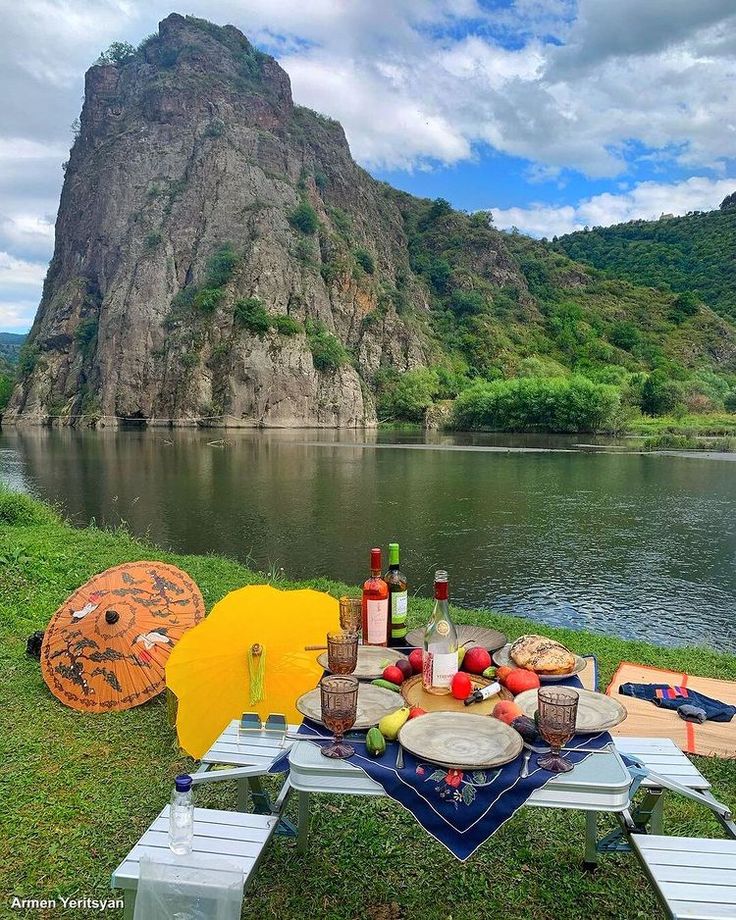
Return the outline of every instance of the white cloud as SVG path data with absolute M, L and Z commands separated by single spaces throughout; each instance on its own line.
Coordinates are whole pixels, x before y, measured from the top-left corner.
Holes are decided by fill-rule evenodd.
M 18 332 L 26 332 L 32 324 L 38 301 L 34 300 L 24 300 L 16 301 L 0 299 L 0 327 L 1 331 Z
M 514 226 L 523 232 L 539 237 L 560 235 L 587 227 L 605 226 L 635 219 L 653 220 L 665 213 L 679 215 L 694 210 L 710 210 L 716 208 L 725 197 L 736 189 L 736 177 L 716 180 L 708 177 L 698 176 L 674 183 L 643 182 L 620 194 L 604 193 L 581 200 L 576 205 L 565 204 L 557 206 L 546 204 L 533 204 L 527 207 L 502 209 L 491 208 L 496 226 L 501 229 L 509 229 Z
M 46 265 L 23 260 L 15 257 L 6 252 L 0 251 L 0 284 L 15 287 L 23 287 L 30 286 L 36 288 L 42 283 L 46 272 Z

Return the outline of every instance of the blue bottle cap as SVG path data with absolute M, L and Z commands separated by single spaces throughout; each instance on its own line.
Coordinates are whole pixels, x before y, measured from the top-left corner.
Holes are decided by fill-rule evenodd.
M 190 775 L 186 774 L 181 774 L 175 778 L 175 787 L 177 792 L 186 792 L 190 790 L 192 786 L 192 779 Z

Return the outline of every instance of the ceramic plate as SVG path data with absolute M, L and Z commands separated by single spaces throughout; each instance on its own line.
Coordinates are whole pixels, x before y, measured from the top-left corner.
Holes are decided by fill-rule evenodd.
M 456 699 L 450 694 L 439 695 L 427 693 L 423 687 L 422 676 L 418 674 L 403 682 L 401 686 L 401 694 L 406 701 L 408 705 L 420 707 L 429 712 L 441 711 L 446 712 L 454 712 L 459 714 L 490 715 L 498 701 L 513 699 L 512 693 L 503 688 L 497 694 L 481 702 L 465 706 L 464 701 Z M 469 675 L 473 689 L 488 686 L 492 681 L 486 678 L 474 675 Z
M 391 648 L 374 646 L 360 645 L 358 649 L 358 656 L 356 668 L 352 675 L 359 679 L 375 679 L 381 677 L 386 664 L 391 664 L 407 656 Z M 328 652 L 324 651 L 316 660 L 323 669 L 328 670 Z
M 491 653 L 506 644 L 507 640 L 506 635 L 497 630 L 466 624 L 455 624 L 460 646 L 469 643 L 465 648 L 470 648 L 474 644 L 485 648 Z M 422 647 L 424 639 L 424 628 L 412 630 L 406 637 L 407 645 Z
M 544 683 L 561 681 L 584 670 L 586 666 L 586 660 L 580 656 L 575 655 L 575 664 L 572 670 L 565 674 L 557 674 L 551 675 L 538 673 L 540 681 Z M 511 642 L 494 652 L 492 657 L 495 665 L 500 666 L 506 666 L 514 668 L 518 667 L 513 661 L 510 656 Z
M 357 713 L 353 729 L 367 729 L 376 724 L 384 716 L 393 712 L 404 704 L 399 693 L 369 684 L 360 684 L 358 692 Z M 301 696 L 296 702 L 296 708 L 304 716 L 322 725 L 321 712 L 321 699 L 319 686 Z
M 623 705 L 616 700 L 604 694 L 588 690 L 575 688 L 579 696 L 576 727 L 577 732 L 585 734 L 592 734 L 607 730 L 623 722 L 627 716 L 627 711 Z M 538 706 L 537 689 L 525 691 L 514 698 L 514 702 L 522 709 L 525 715 L 533 718 Z
M 485 716 L 466 715 L 461 718 L 454 712 L 434 712 L 408 721 L 401 729 L 398 738 L 402 746 L 420 760 L 457 770 L 488 769 L 508 763 L 520 754 L 523 748 L 521 736 L 513 729 L 496 719 Z

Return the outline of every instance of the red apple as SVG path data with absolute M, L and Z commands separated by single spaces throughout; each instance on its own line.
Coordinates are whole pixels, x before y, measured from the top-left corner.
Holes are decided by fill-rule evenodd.
M 390 665 L 385 668 L 383 672 L 383 679 L 400 686 L 404 679 L 404 675 L 400 669 L 394 665 Z
M 465 672 L 457 672 L 453 677 L 451 683 L 451 690 L 453 697 L 459 700 L 464 700 L 471 694 L 473 689 L 470 677 Z
M 463 661 L 462 666 L 464 670 L 470 673 L 479 675 L 491 665 L 491 657 L 489 653 L 485 648 L 478 646 L 474 646 L 466 651 Z
M 419 648 L 414 648 L 408 657 L 409 663 L 410 663 L 415 674 L 422 672 L 423 666 L 423 650 Z
M 427 711 L 420 707 L 412 707 L 410 710 L 409 719 L 411 719 L 427 714 Z

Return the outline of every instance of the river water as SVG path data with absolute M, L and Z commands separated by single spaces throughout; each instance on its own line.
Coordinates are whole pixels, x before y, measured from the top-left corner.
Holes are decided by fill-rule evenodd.
M 282 566 L 290 578 L 329 576 L 355 584 L 364 579 L 369 547 L 398 540 L 412 589 L 428 595 L 435 567 L 448 568 L 454 603 L 466 607 L 491 607 L 545 622 L 667 644 L 698 644 L 736 652 L 736 464 L 725 459 L 569 451 L 576 438 L 401 434 L 302 430 L 69 432 L 33 429 L 0 431 L 0 480 L 61 505 L 75 522 L 115 525 L 123 519 L 132 530 L 176 551 L 228 554 L 265 570 Z M 506 444 L 527 450 L 498 450 Z

